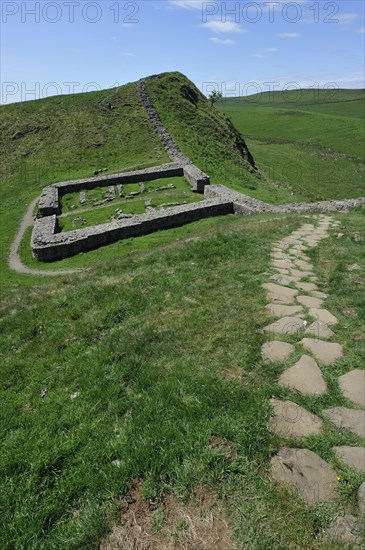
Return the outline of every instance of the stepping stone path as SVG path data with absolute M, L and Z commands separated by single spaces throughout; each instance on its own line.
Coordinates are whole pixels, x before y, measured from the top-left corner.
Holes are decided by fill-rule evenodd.
M 285 360 L 295 351 L 295 347 L 291 344 L 283 342 L 277 341 L 267 342 L 262 346 L 262 356 L 264 360 L 273 362 Z
M 315 357 L 319 361 L 325 365 L 330 365 L 334 364 L 337 360 L 341 358 L 343 354 L 342 348 L 341 344 L 324 342 L 318 339 L 305 338 L 300 342 L 304 348 L 312 353 Z
M 360 532 L 357 519 L 351 515 L 346 515 L 344 516 L 339 516 L 335 519 L 327 530 L 326 530 L 324 535 L 326 539 L 333 541 L 338 541 L 343 543 L 362 544 L 362 539 L 360 535 Z
M 309 308 L 320 308 L 324 300 L 310 296 L 297 296 L 297 301 L 301 304 Z
M 334 453 L 339 460 L 344 463 L 351 468 L 361 472 L 365 473 L 365 447 L 340 446 L 333 448 Z
M 317 291 L 318 289 L 318 288 L 314 283 L 298 282 L 297 281 L 296 286 L 297 288 L 304 291 L 308 292 L 313 291 Z M 314 306 L 308 306 L 311 307 L 316 307 Z
M 280 384 L 291 387 L 291 388 L 296 390 L 303 394 L 310 395 L 321 395 L 325 393 L 327 389 L 327 385 L 324 379 L 321 371 L 314 360 L 310 356 L 304 355 L 295 365 L 284 371 L 280 378 Z
M 283 401 L 271 399 L 270 404 L 272 408 L 272 416 L 270 422 L 271 430 L 277 435 L 284 437 L 290 437 L 299 438 L 320 433 L 322 429 L 323 423 L 321 419 L 315 415 L 307 411 L 292 401 Z
M 360 437 L 365 438 L 365 411 L 346 408 L 347 407 L 336 407 L 332 408 L 323 410 L 323 415 L 338 428 L 350 431 Z
M 308 223 L 273 245 L 270 267 L 275 272 L 263 286 L 267 293 L 268 304 L 266 308 L 270 316 L 278 318 L 263 329 L 269 341 L 263 344 L 261 352 L 264 360 L 274 362 L 287 361 L 294 352 L 307 351 L 297 362 L 282 372 L 278 383 L 305 395 L 318 396 L 326 394 L 327 386 L 320 366 L 333 366 L 343 355 L 343 348 L 339 343 L 325 341 L 336 338 L 332 326 L 338 324 L 338 319 L 323 306 L 328 296 L 315 284 L 318 280 L 309 256 L 304 252 L 318 245 L 321 240 L 329 236 L 328 229 L 340 226 L 329 215 L 312 216 L 313 223 Z M 336 502 L 339 479 L 333 467 L 311 450 L 282 447 L 271 460 L 271 475 L 274 480 L 294 487 L 309 506 L 318 502 Z M 288 439 L 302 438 L 319 434 L 323 428 L 323 420 L 290 400 L 270 399 L 271 410 L 270 429 L 275 435 Z M 358 408 L 339 407 L 322 410 L 322 415 L 340 430 L 347 430 L 365 439 L 365 411 Z M 365 370 L 355 369 L 337 378 L 342 395 L 357 407 L 365 408 Z M 352 516 L 338 516 L 323 535 L 330 540 L 361 544 L 356 518 Z M 334 458 L 354 470 L 365 472 L 365 447 L 355 446 L 339 446 L 332 449 Z M 358 488 L 358 503 L 360 512 L 365 514 L 365 482 Z M 283 337 L 297 338 L 297 345 L 281 341 Z M 307 337 L 297 336 L 304 331 Z
M 271 334 L 291 335 L 295 334 L 305 327 L 305 322 L 300 318 L 292 316 L 286 316 L 272 323 L 263 329 Z
M 295 297 L 300 291 L 283 286 L 272 283 L 268 283 L 263 285 L 263 289 L 264 288 L 270 292 L 269 296 L 274 303 L 278 301 L 285 304 L 291 304 L 295 303 Z
M 309 334 L 314 336 L 318 338 L 316 339 L 325 338 L 325 339 L 333 337 L 334 336 L 334 332 L 328 327 L 328 325 L 320 321 L 316 321 L 310 325 L 306 331 L 306 334 Z
M 338 322 L 337 318 L 327 310 L 315 307 L 311 307 L 310 311 L 309 312 L 310 316 L 324 323 L 329 324 L 337 324 Z
M 357 405 L 360 405 L 361 407 L 365 407 L 365 370 L 359 369 L 355 369 L 344 375 L 338 378 L 340 388 L 344 396 Z
M 306 502 L 311 505 L 317 502 L 335 502 L 337 498 L 338 479 L 335 470 L 315 453 L 307 449 L 302 449 L 282 448 L 271 460 L 271 472 L 273 479 L 295 488 Z
M 297 313 L 301 313 L 303 310 L 302 306 L 289 306 L 278 304 L 269 304 L 265 307 L 276 317 L 287 316 L 293 315 Z

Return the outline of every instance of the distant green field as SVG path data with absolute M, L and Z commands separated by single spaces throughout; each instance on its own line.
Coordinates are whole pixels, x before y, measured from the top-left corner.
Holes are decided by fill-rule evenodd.
M 365 90 L 361 89 L 311 89 L 301 89 L 299 90 L 294 90 L 267 92 L 252 95 L 247 97 L 231 98 L 225 99 L 219 103 L 224 106 L 259 107 L 266 107 L 292 109 L 316 112 L 320 112 L 324 114 L 333 114 L 337 116 L 341 116 L 359 118 L 365 118 Z
M 279 92 L 234 99 L 228 99 L 219 103 L 218 108 L 228 116 L 239 130 L 244 135 L 257 164 L 261 169 L 265 180 L 275 184 L 282 189 L 286 188 L 294 197 L 301 196 L 303 201 L 308 196 L 313 199 L 356 197 L 364 194 L 365 154 L 364 148 L 365 132 L 363 118 L 364 104 L 364 90 L 355 90 L 317 91 L 304 90 L 292 92 Z

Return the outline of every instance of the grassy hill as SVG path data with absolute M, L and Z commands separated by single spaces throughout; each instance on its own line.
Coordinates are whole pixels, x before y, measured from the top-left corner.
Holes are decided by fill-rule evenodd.
M 316 200 L 316 199 L 354 197 L 364 195 L 365 156 L 363 144 L 365 136 L 364 121 L 364 90 L 324 90 L 320 91 L 306 90 L 298 90 L 290 92 L 276 92 L 220 101 L 218 108 L 230 118 L 238 129 L 244 134 L 249 147 L 266 181 L 286 189 L 296 198 Z
M 183 227 L 120 242 L 46 266 L 46 270 L 75 267 L 88 268 L 82 273 L 48 278 L 11 273 L 6 266 L 9 247 L 26 208 L 46 184 L 72 177 L 89 176 L 101 168 L 109 172 L 130 167 L 154 165 L 168 160 L 151 132 L 147 117 L 139 105 L 133 84 L 113 90 L 0 107 L 2 174 L 0 205 L 2 249 L 0 320 L 1 345 L 0 410 L 0 547 L 5 550 L 37 548 L 96 549 L 129 512 L 147 516 L 148 529 L 157 537 L 166 532 L 168 541 L 183 549 L 189 521 L 201 521 L 202 507 L 209 515 L 216 514 L 238 548 L 263 549 L 333 550 L 333 544 L 322 540 L 321 533 L 338 511 L 330 504 L 307 506 L 292 492 L 269 481 L 269 458 L 288 441 L 269 433 L 269 398 L 290 399 L 317 415 L 326 407 L 348 404 L 339 391 L 336 377 L 363 363 L 363 304 L 361 271 L 347 271 L 349 263 L 363 265 L 364 219 L 361 210 L 335 215 L 342 225 L 310 255 L 319 278 L 318 286 L 329 295 L 328 308 L 337 317 L 336 340 L 344 346 L 344 358 L 334 366 L 322 369 L 329 391 L 321 397 L 308 397 L 278 385 L 279 374 L 290 362 L 267 364 L 261 358 L 262 327 L 271 321 L 262 284 L 267 282 L 271 245 L 308 221 L 308 216 L 290 215 L 226 216 L 203 220 Z M 147 83 L 160 115 L 182 150 L 218 181 L 277 202 L 320 194 L 331 197 L 334 191 L 321 179 L 316 190 L 309 181 L 292 187 L 281 179 L 255 178 L 242 156 L 243 142 L 225 116 L 198 96 L 196 106 L 181 93 L 181 86 L 194 86 L 177 72 Z M 238 120 L 259 158 L 260 170 L 268 171 L 272 160 L 281 159 L 292 148 L 297 164 L 300 152 L 304 171 L 312 169 L 313 151 L 321 151 L 319 143 L 305 148 L 306 137 L 280 136 L 268 109 L 268 130 L 259 115 L 251 116 L 249 129 L 244 118 Z M 364 444 L 353 434 L 335 431 L 326 421 L 322 434 L 299 442 L 333 464 L 341 479 L 339 508 L 356 514 L 357 489 L 364 477 L 334 460 L 332 446 Z M 357 184 L 346 192 L 354 160 L 350 153 L 330 150 L 341 176 L 337 189 L 350 197 Z M 30 255 L 28 230 L 20 250 L 27 266 L 42 268 Z M 207 496 L 193 509 L 191 498 L 202 486 Z M 343 147 L 357 146 L 350 132 L 343 132 Z M 170 517 L 162 508 L 163 497 L 174 508 Z M 132 487 L 139 487 L 138 499 L 128 497 Z M 256 117 L 262 134 L 255 135 Z M 108 100 L 116 107 L 111 111 L 105 106 Z M 341 116 L 333 116 L 335 130 Z M 176 186 L 176 195 L 185 189 Z
M 1 154 L 0 227 L 3 238 L 4 251 L 8 248 L 27 205 L 38 195 L 43 187 L 54 182 L 92 176 L 97 170 L 103 170 L 103 175 L 121 170 L 136 169 L 160 164 L 169 161 L 138 98 L 135 82 L 118 88 L 70 96 L 55 97 L 0 107 L 0 150 Z M 244 192 L 257 185 L 257 178 L 250 173 L 250 166 L 242 157 L 243 139 L 222 114 L 209 107 L 208 101 L 199 94 L 196 110 L 199 114 L 198 118 L 189 120 L 189 141 L 179 140 L 179 132 L 174 135 L 185 153 L 191 153 L 190 140 L 194 147 L 193 160 L 197 161 L 212 174 L 213 181 L 225 182 L 225 176 Z M 172 112 L 170 120 L 181 118 L 181 109 L 190 109 L 179 88 L 184 85 L 189 88 L 196 88 L 188 79 L 179 73 L 173 73 L 170 77 L 166 75 L 158 84 L 164 86 L 165 78 L 170 92 L 163 97 L 164 112 Z M 213 163 L 203 161 L 208 150 L 212 152 Z M 177 79 L 180 83 L 177 90 L 171 83 Z M 272 196 L 275 201 L 276 191 L 272 187 Z M 112 103 L 113 109 L 108 109 L 107 102 Z M 154 81 L 149 81 L 153 93 Z M 6 260 L 6 251 L 1 260 Z

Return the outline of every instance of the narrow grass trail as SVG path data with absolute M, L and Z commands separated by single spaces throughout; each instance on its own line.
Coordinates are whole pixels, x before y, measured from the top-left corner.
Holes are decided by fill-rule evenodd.
M 24 216 L 21 221 L 21 223 L 10 249 L 9 258 L 9 265 L 10 269 L 22 274 L 41 276 L 56 276 L 73 274 L 85 271 L 80 269 L 49 271 L 43 271 L 29 268 L 24 265 L 19 254 L 19 248 L 25 233 L 29 227 L 30 227 L 34 224 L 33 212 L 38 202 L 39 198 L 37 196 L 30 204 Z

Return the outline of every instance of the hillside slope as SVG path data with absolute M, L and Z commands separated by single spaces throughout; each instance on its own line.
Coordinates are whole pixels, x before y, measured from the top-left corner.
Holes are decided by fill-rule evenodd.
M 1 120 L 0 129 L 1 176 L 0 205 L 1 227 L 5 251 L 7 250 L 28 204 L 38 195 L 43 187 L 54 182 L 92 176 L 100 170 L 107 173 L 156 165 L 170 161 L 138 97 L 135 82 L 113 89 L 70 96 L 61 96 L 0 107 Z M 250 165 L 241 157 L 246 152 L 243 140 L 232 126 L 227 132 L 229 124 L 221 114 L 210 108 L 208 131 L 202 136 L 200 125 L 193 120 L 189 120 L 189 138 L 194 142 L 196 153 L 192 159 L 200 162 L 209 146 L 216 153 L 221 145 L 223 151 L 228 151 L 233 165 L 227 165 L 222 173 L 222 182 L 230 169 L 233 174 L 238 165 L 239 171 L 235 181 L 255 182 L 256 178 L 249 173 Z M 167 91 L 171 101 L 166 103 L 166 109 L 170 111 L 172 119 L 182 119 L 186 114 L 174 109 L 176 89 L 172 86 Z M 208 110 L 209 103 L 202 95 L 199 99 L 201 111 Z M 179 75 L 189 89 L 194 86 L 187 78 Z M 190 149 L 180 142 L 182 150 L 188 154 Z M 210 166 L 205 163 L 202 168 L 208 168 L 208 174 Z
M 233 120 L 236 127 L 245 135 L 248 144 L 265 179 L 272 184 L 277 184 L 281 189 L 285 188 L 295 196 L 296 200 L 333 198 L 337 199 L 364 195 L 364 167 L 365 158 L 363 145 L 365 136 L 363 119 L 364 107 L 364 94 L 362 90 L 343 90 L 318 92 L 303 90 L 290 93 L 279 92 L 219 102 L 218 108 Z
M 213 182 L 222 182 L 228 177 L 229 181 L 243 186 L 253 180 L 255 162 L 242 136 L 233 125 L 229 119 L 211 105 L 195 85 L 179 72 L 157 75 L 147 80 L 147 90 L 158 113 L 164 125 L 182 150 L 193 162 L 210 175 Z

